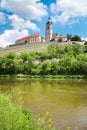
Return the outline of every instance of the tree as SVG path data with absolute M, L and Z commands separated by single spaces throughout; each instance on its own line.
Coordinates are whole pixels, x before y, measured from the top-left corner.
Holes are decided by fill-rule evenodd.
M 83 44 L 86 45 L 87 45 L 87 41 Z
M 59 62 L 60 70 L 60 74 L 79 74 L 80 69 L 79 71 L 78 67 L 78 61 L 74 58 L 76 57 L 70 56 L 65 57 L 67 56 L 63 57 Z
M 33 61 L 30 59 L 28 59 L 27 62 L 23 63 L 22 66 L 22 73 L 25 74 L 31 74 L 32 72 L 32 70 L 34 66 Z
M 52 44 L 48 46 L 48 53 L 50 54 L 51 58 L 58 57 L 59 57 L 59 55 L 64 53 L 64 47 L 57 44 Z
M 71 34 L 67 34 L 67 39 L 70 40 L 72 39 L 72 35 Z
M 52 61 L 51 63 L 51 67 L 50 71 L 52 75 L 58 74 L 58 73 L 60 69 L 60 67 L 58 65 L 58 61 Z
M 41 75 L 48 75 L 50 71 L 50 63 L 46 61 L 43 62 L 43 63 L 37 66 L 38 72 L 37 73 Z
M 28 58 L 28 53 L 21 53 L 20 58 L 22 59 L 23 63 L 27 62 Z
M 81 41 L 81 40 L 80 36 L 76 35 L 74 35 L 71 39 L 71 41 Z
M 58 42 L 62 42 L 62 38 L 60 36 L 58 39 Z

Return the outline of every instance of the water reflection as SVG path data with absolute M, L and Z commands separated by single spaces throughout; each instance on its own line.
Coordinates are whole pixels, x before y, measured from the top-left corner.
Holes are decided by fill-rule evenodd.
M 74 80 L 35 80 L 25 79 L 27 80 L 15 79 L 0 79 L 0 91 L 2 92 L 6 92 L 12 94 L 13 90 L 15 91 L 15 95 L 17 95 L 18 94 L 15 88 L 21 88 L 18 90 L 21 90 L 24 102 L 24 107 L 30 108 L 35 114 L 39 112 L 40 112 L 44 113 L 48 111 L 51 113 L 53 120 L 55 126 L 61 128 L 62 130 L 66 130 L 64 129 L 68 126 L 72 127 L 71 128 L 71 130 L 87 130 L 87 90 L 87 81 L 80 80 L 82 81 Z

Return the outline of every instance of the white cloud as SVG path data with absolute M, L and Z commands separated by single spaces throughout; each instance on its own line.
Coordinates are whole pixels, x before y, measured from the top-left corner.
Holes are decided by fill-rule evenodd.
M 29 19 L 27 20 L 33 19 L 40 20 L 42 16 L 48 15 L 47 14 L 47 6 L 43 4 L 40 0 L 2 0 L 1 3 L 1 8 L 4 9 L 5 9 L 12 12 L 20 17 L 24 18 L 25 19 Z
M 47 15 L 47 6 L 43 4 L 40 0 L 1 0 L 0 5 L 0 6 L 2 10 L 5 9 L 8 13 L 8 14 L 5 19 L 5 14 L 0 12 L 0 23 L 6 22 L 4 21 L 7 20 L 6 23 L 8 22 L 9 25 L 7 26 L 11 25 L 9 30 L 5 30 L 0 36 L 0 47 L 4 47 L 11 44 L 14 44 L 16 39 L 20 37 L 26 36 L 29 35 L 28 32 L 28 30 L 39 31 L 39 29 L 36 24 L 31 21 L 32 20 L 41 20 L 42 17 L 46 15 Z M 11 13 L 8 12 L 12 12 L 12 16 Z M 5 27 L 6 29 L 6 26 Z
M 0 24 L 4 24 L 5 22 L 5 14 L 2 12 L 0 12 Z
M 28 32 L 28 30 L 20 30 L 22 31 L 17 30 L 13 29 L 15 30 L 5 30 L 3 34 L 0 35 L 0 47 L 6 47 L 8 45 L 14 44 L 16 39 L 20 38 L 21 37 L 29 35 Z
M 10 21 L 11 19 L 12 25 L 14 28 L 15 29 L 21 30 L 24 29 L 29 29 L 37 31 L 39 31 L 39 28 L 35 25 L 37 24 L 33 23 L 29 20 L 25 20 L 22 18 L 21 18 L 14 14 L 14 15 L 9 16 Z
M 82 37 L 81 40 L 87 41 L 87 37 Z
M 63 24 L 71 22 L 72 23 L 78 22 L 77 18 L 78 19 L 82 17 L 87 17 L 87 0 L 56 0 L 56 3 L 52 3 L 50 6 L 51 11 L 54 13 L 54 17 L 52 17 L 53 22 L 59 22 Z

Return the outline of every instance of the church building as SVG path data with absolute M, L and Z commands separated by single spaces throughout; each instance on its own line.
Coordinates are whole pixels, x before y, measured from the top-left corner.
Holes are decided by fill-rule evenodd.
M 46 25 L 46 42 L 53 42 L 51 41 L 55 42 L 59 42 L 58 41 L 60 38 L 62 42 L 66 42 L 67 41 L 67 37 L 59 35 L 58 33 L 52 33 L 52 26 L 53 24 L 50 17 L 49 17 L 47 22 Z

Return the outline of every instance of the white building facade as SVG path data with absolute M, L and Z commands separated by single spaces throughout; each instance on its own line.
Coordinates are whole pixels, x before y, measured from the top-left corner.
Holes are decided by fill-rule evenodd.
M 21 38 L 16 40 L 16 44 L 25 44 L 36 43 L 40 43 L 45 42 L 45 39 L 39 34 L 32 34 L 32 35 Z

